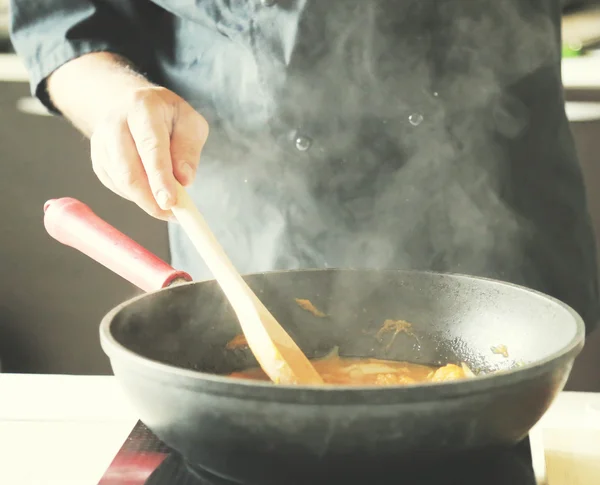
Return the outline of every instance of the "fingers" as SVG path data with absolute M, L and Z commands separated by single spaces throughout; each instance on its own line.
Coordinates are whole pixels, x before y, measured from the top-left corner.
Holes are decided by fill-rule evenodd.
M 91 155 L 93 171 L 96 175 L 102 184 L 118 195 L 128 200 L 130 199 L 117 188 L 104 168 L 108 160 L 108 156 L 103 141 L 98 132 L 91 137 Z
M 133 92 L 131 101 L 113 111 L 101 125 L 96 127 L 91 138 L 91 153 L 93 169 L 100 181 L 111 190 L 122 197 L 134 202 L 150 215 L 165 220 L 173 218 L 170 208 L 177 202 L 177 181 L 183 185 L 190 185 L 194 179 L 201 152 L 208 136 L 208 125 L 205 119 L 176 94 L 163 88 L 152 87 Z
M 177 111 L 171 137 L 171 158 L 173 165 L 173 171 L 177 179 L 182 185 L 187 186 L 191 185 L 194 180 L 201 153 L 207 138 L 209 129 L 207 121 L 190 106 L 186 104 L 180 105 Z
M 175 204 L 177 195 L 170 150 L 171 143 L 170 136 L 171 125 L 167 123 L 172 121 L 172 114 L 165 112 L 173 108 L 164 106 L 156 95 L 147 94 L 137 99 L 127 118 L 128 125 L 148 180 L 151 191 L 159 207 L 164 210 L 168 210 Z M 137 173 L 131 174 L 132 180 L 137 180 Z
M 127 123 L 117 123 L 115 124 L 108 124 L 98 129 L 91 139 L 91 148 L 92 164 L 94 171 L 101 183 L 118 195 L 135 203 L 146 212 L 157 219 L 167 220 L 173 215 L 168 211 L 161 210 L 151 192 L 146 175 L 127 125 Z
M 122 122 L 110 126 L 106 137 L 106 150 L 108 157 L 106 164 L 111 180 L 119 191 L 149 214 L 157 218 L 166 219 L 170 216 L 170 212 L 162 209 L 158 204 L 151 190 L 146 172 L 139 155 L 135 144 L 126 122 Z

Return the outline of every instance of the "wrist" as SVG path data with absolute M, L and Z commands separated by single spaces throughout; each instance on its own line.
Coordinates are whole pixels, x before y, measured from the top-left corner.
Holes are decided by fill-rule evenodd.
M 118 55 L 106 52 L 97 52 L 88 54 L 72 60 L 60 67 L 48 78 L 47 87 L 50 98 L 61 113 L 86 135 L 90 136 L 101 121 L 113 110 L 124 103 L 134 95 L 135 91 L 156 86 L 141 74 L 137 72 L 131 62 Z

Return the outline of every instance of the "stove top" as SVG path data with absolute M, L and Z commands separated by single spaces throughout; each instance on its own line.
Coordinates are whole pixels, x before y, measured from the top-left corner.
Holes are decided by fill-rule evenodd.
M 371 485 L 405 484 L 414 485 L 536 485 L 528 439 L 513 448 L 491 450 L 486 452 L 472 453 L 464 457 L 454 458 L 448 463 L 432 463 L 427 466 L 413 469 L 402 468 L 394 471 L 387 470 L 380 476 L 369 477 L 368 482 L 353 480 L 352 484 L 367 483 Z M 156 437 L 143 423 L 138 422 L 130 435 L 117 454 L 98 485 L 244 485 L 214 475 L 207 471 L 189 467 L 179 455 L 171 450 Z M 310 485 L 339 485 L 324 477 L 312 479 Z M 288 483 L 280 485 L 297 485 Z

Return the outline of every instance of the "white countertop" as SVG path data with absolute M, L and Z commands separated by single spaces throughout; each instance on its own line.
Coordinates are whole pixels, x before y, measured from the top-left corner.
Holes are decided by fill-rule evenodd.
M 0 81 L 29 82 L 29 78 L 27 70 L 21 60 L 15 54 L 0 54 Z
M 76 376 L 0 374 L 0 485 L 96 485 L 136 423 L 137 415 L 123 394 L 114 376 Z M 531 437 L 536 472 L 543 481 L 545 473 L 544 447 L 552 446 L 554 450 L 568 453 L 572 446 L 581 448 L 583 440 L 594 455 L 594 462 L 598 467 L 597 482 L 584 481 L 568 473 L 567 481 L 549 480 L 549 485 L 585 485 L 600 482 L 600 393 L 562 393 L 532 432 Z M 587 433 L 583 439 L 581 433 Z
M 125 398 L 113 376 L 64 376 L 0 374 L 0 485 L 97 485 L 112 460 L 137 422 L 137 416 Z

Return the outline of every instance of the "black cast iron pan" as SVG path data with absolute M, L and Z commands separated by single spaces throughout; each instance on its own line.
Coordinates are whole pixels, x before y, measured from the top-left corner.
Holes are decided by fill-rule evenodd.
M 244 483 L 324 483 L 315 477 L 334 484 L 388 468 L 398 484 L 404 464 L 446 459 L 461 453 L 512 445 L 523 439 L 563 388 L 575 358 L 584 344 L 584 323 L 570 307 L 543 294 L 506 283 L 467 276 L 408 271 L 310 270 L 255 274 L 244 278 L 310 358 L 324 356 L 337 345 L 344 356 L 374 357 L 432 364 L 465 362 L 481 376 L 466 381 L 399 387 L 289 387 L 225 377 L 227 373 L 257 365 L 249 350 L 228 350 L 225 345 L 240 332 L 239 323 L 215 281 L 174 284 L 191 278 L 175 270 L 96 217 L 88 207 L 73 199 L 58 199 L 45 205 L 45 227 L 54 238 L 93 257 L 149 293 L 130 299 L 109 312 L 100 324 L 101 343 L 116 375 L 146 426 L 193 465 Z M 400 319 L 412 322 L 412 333 L 399 333 L 390 345 L 391 335 L 377 335 L 385 319 Z M 328 316 L 320 319 L 296 306 L 294 298 L 308 299 Z

